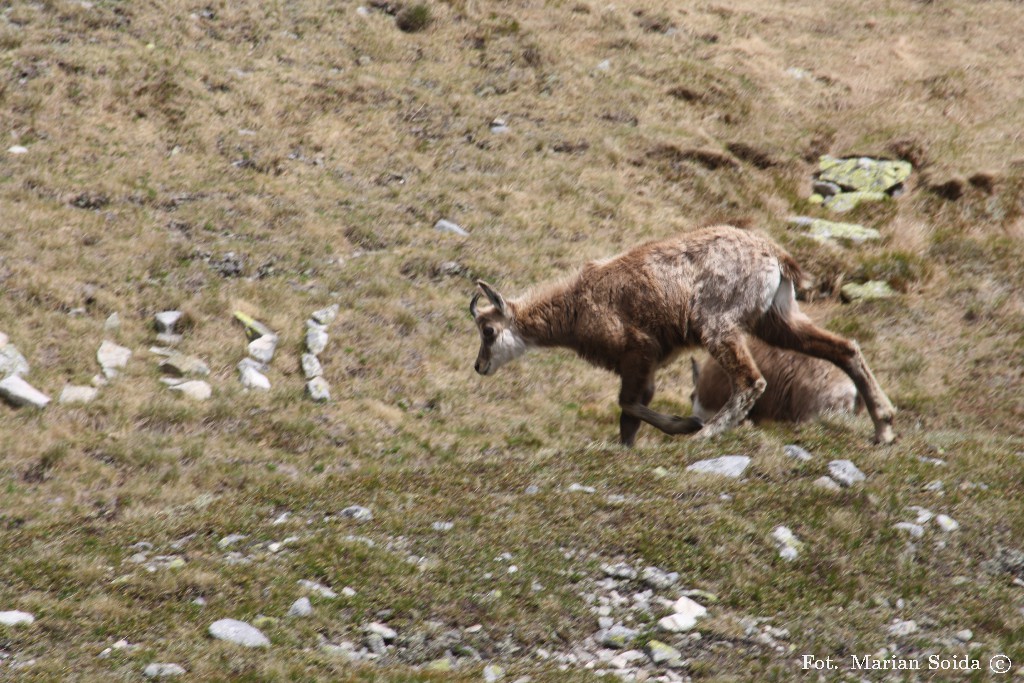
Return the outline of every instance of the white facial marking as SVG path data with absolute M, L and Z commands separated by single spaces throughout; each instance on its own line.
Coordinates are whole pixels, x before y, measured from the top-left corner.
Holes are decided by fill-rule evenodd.
M 488 369 L 488 374 L 492 373 L 506 363 L 520 356 L 527 351 L 528 347 L 524 339 L 509 328 L 504 328 L 490 347 L 490 361 Z

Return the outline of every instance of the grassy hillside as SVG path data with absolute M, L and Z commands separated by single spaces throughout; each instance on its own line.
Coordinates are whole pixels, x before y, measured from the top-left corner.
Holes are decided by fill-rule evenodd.
M 785 680 L 802 675 L 801 655 L 836 658 L 845 677 L 850 655 L 973 657 L 987 665 L 997 652 L 1024 661 L 1022 477 L 1024 449 L 1024 101 L 1024 16 L 1014 2 L 697 2 L 426 2 L 151 2 L 0 2 L 0 329 L 31 363 L 28 381 L 56 399 L 65 384 L 89 384 L 104 338 L 133 350 L 128 367 L 89 404 L 0 410 L 0 609 L 30 612 L 33 625 L 0 628 L 0 679 L 136 681 L 152 662 L 176 662 L 195 680 L 481 681 L 486 665 L 501 667 L 506 681 L 591 681 L 610 664 L 591 662 L 599 609 L 637 632 L 630 648 L 657 638 L 679 649 L 685 662 L 673 670 L 641 659 L 625 668 L 635 680 Z M 666 437 L 645 426 L 633 451 L 617 447 L 617 380 L 564 352 L 538 352 L 486 379 L 471 370 L 479 342 L 467 309 L 475 278 L 484 277 L 510 296 L 642 241 L 721 221 L 757 226 L 786 246 L 808 270 L 804 309 L 824 326 L 857 339 L 899 413 L 895 446 L 873 447 L 868 417 L 740 429 L 708 443 Z M 837 217 L 881 230 L 882 241 L 853 248 L 818 244 L 786 221 L 793 214 L 837 218 L 808 200 L 819 154 L 906 159 L 915 166 L 905 194 Z M 209 363 L 212 399 L 194 402 L 160 384 L 152 315 L 168 308 L 187 314 L 182 350 Z M 341 310 L 321 359 L 334 399 L 321 405 L 306 399 L 299 361 L 307 316 L 335 302 Z M 242 390 L 235 366 L 247 353 L 239 309 L 281 335 L 267 393 Z M 666 634 L 656 623 L 686 589 L 715 594 L 696 636 Z M 269 649 L 248 649 L 209 638 L 208 625 L 224 617 L 256 623 L 271 640 Z M 683 360 L 660 374 L 659 410 L 689 414 L 690 369 Z M 696 460 L 738 452 L 754 458 L 742 481 L 697 476 L 684 470 Z M 621 563 L 679 573 L 676 585 L 651 591 L 638 579 L 609 578 L 601 566 Z M 888 280 L 899 296 L 879 303 L 841 303 L 840 285 L 869 279 Z M 835 458 L 855 461 L 868 480 L 835 493 L 814 485 Z M 951 516 L 961 527 L 947 534 L 929 520 L 920 538 L 892 525 L 916 520 L 910 505 Z M 783 524 L 805 543 L 796 561 L 781 560 L 769 534 Z M 371 621 L 398 631 L 378 659 L 361 655 Z M 311 595 L 312 616 L 288 617 L 291 604 Z M 340 594 L 329 600 L 297 584 L 316 580 Z M 460 224 L 468 238 L 433 229 L 439 218 Z M 793 442 L 815 455 L 801 463 L 782 453 Z M 365 523 L 340 514 L 354 504 L 373 511 Z M 889 632 L 893 623 L 913 620 L 915 633 Z

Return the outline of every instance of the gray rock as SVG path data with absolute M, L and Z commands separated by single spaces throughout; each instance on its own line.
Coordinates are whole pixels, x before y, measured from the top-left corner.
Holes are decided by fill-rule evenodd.
M 465 237 L 470 235 L 467 231 L 457 224 L 451 221 L 444 219 L 440 219 L 435 223 L 434 228 L 439 231 L 453 234 Z
M 176 346 L 182 342 L 183 337 L 177 334 L 163 333 L 159 333 L 155 336 L 157 342 L 171 347 Z
M 381 656 L 385 655 L 387 652 L 387 646 L 383 638 L 379 634 L 373 633 L 369 633 L 365 639 L 365 643 L 368 650 L 374 654 Z
M 841 294 L 843 299 L 850 302 L 857 301 L 869 301 L 892 298 L 896 296 L 896 292 L 884 281 L 869 281 L 862 284 L 852 282 L 844 284 L 841 288 Z
M 116 344 L 108 340 L 104 340 L 97 352 L 97 359 L 102 369 L 105 376 L 110 379 L 117 376 L 120 370 L 126 366 L 132 354 L 131 350 Z
M 789 223 L 808 228 L 806 235 L 822 243 L 844 243 L 861 244 L 867 241 L 881 240 L 881 234 L 877 229 L 867 228 L 858 224 L 837 222 L 802 216 L 797 216 L 789 219 Z
M 0 625 L 9 626 L 30 625 L 36 620 L 32 614 L 26 612 L 15 610 L 10 611 L 0 611 Z
M 647 651 L 652 663 L 658 666 L 677 667 L 682 666 L 682 655 L 678 650 L 663 642 L 656 640 L 650 640 L 647 645 Z
M 304 376 L 308 379 L 312 379 L 323 375 L 323 368 L 317 356 L 311 353 L 304 353 L 301 357 L 301 365 Z
M 178 353 L 174 353 L 162 360 L 159 366 L 160 370 L 166 374 L 174 377 L 197 376 L 207 376 L 211 373 L 207 363 L 196 357 Z
M 253 366 L 249 365 L 241 366 L 239 367 L 240 375 L 240 382 L 246 389 L 268 390 L 272 387 L 268 378 Z
M 218 543 L 218 547 L 222 549 L 226 549 L 247 538 L 247 536 L 243 534 L 230 534 L 222 538 Z
M 483 675 L 485 683 L 495 683 L 505 677 L 505 670 L 500 666 L 493 664 L 487 664 L 483 670 Z
M 454 527 L 454 523 L 449 521 L 436 521 L 431 524 L 431 528 L 436 531 L 441 532 L 448 532 Z
M 583 493 L 592 494 L 596 492 L 595 487 L 591 486 L 584 485 L 577 483 L 572 483 L 567 487 L 566 492 L 579 492 Z
M 309 580 L 300 580 L 296 583 L 301 587 L 323 598 L 330 599 L 334 599 L 338 597 L 337 593 L 328 587 L 316 582 Z
M 911 174 L 912 166 L 909 162 L 875 159 L 866 157 L 837 158 L 825 155 L 819 158 L 818 180 L 834 183 L 843 189 L 854 192 L 891 193 L 905 182 Z
M 307 323 L 307 329 L 305 339 L 305 344 L 308 352 L 316 356 L 323 352 L 329 340 L 329 336 L 324 326 L 315 323 L 311 324 Z
M 843 486 L 847 487 L 851 487 L 855 484 L 866 480 L 866 475 L 857 468 L 851 460 L 836 460 L 829 463 L 829 473 L 833 479 Z
M 812 191 L 824 198 L 827 198 L 833 196 L 842 192 L 842 188 L 835 183 L 821 180 L 817 180 L 812 183 Z
M 610 628 L 595 635 L 595 639 L 600 645 L 616 649 L 623 649 L 638 635 L 638 631 L 621 625 L 615 625 Z
M 113 312 L 105 321 L 104 326 L 104 332 L 115 333 L 120 330 L 121 324 L 120 318 L 117 312 Z
M 15 407 L 29 406 L 43 409 L 52 399 L 36 389 L 18 375 L 12 375 L 0 381 L 0 397 Z
M 893 525 L 893 528 L 898 530 L 905 531 L 913 538 L 919 538 L 923 537 L 925 531 L 922 525 L 906 522 L 901 522 Z
M 495 118 L 490 124 L 490 132 L 497 134 L 503 134 L 508 133 L 510 129 L 506 121 L 500 118 Z
M 841 489 L 840 485 L 834 480 L 827 476 L 822 476 L 814 481 L 814 485 L 829 491 L 840 491 Z
M 185 674 L 186 670 L 178 664 L 170 663 L 153 663 L 146 666 L 143 671 L 143 675 L 148 678 L 166 678 L 178 676 Z
M 944 514 L 940 514 L 935 517 L 936 524 L 945 532 L 952 532 L 958 530 L 960 526 L 958 522 L 949 516 Z
M 349 518 L 361 523 L 371 521 L 373 518 L 372 511 L 365 507 L 357 505 L 352 505 L 342 510 L 339 514 L 343 517 Z
M 307 393 L 311 399 L 317 402 L 325 402 L 331 400 L 330 387 L 326 380 L 321 376 L 308 381 L 306 387 Z
M 632 580 L 637 578 L 637 573 L 635 569 L 626 563 L 619 563 L 614 565 L 606 564 L 601 567 L 602 571 L 607 575 L 614 578 Z
M 674 633 L 685 632 L 692 630 L 696 626 L 697 620 L 694 616 L 683 614 L 673 614 L 663 618 L 658 621 L 658 626 L 663 630 Z
M 366 626 L 364 630 L 368 633 L 375 634 L 381 637 L 386 642 L 394 641 L 398 636 L 397 632 L 393 629 L 384 624 L 377 622 L 372 622 Z
M 12 344 L 8 343 L 6 335 L 0 334 L 0 379 L 4 379 L 12 375 L 23 376 L 28 374 L 30 369 L 28 362 L 16 347 Z
M 248 352 L 249 356 L 263 364 L 267 364 L 271 362 L 278 342 L 278 336 L 271 334 L 262 336 L 249 342 L 248 347 Z
M 824 205 L 832 211 L 838 213 L 844 213 L 852 210 L 862 203 L 869 202 L 874 202 L 887 200 L 891 196 L 883 192 L 869 192 L 856 191 L 852 192 L 845 192 L 832 196 L 824 201 Z
M 915 634 L 920 630 L 916 622 L 912 620 L 897 620 L 888 627 L 887 631 L 889 635 L 897 637 L 903 637 Z
M 311 317 L 316 322 L 322 325 L 328 325 L 335 320 L 340 310 L 340 305 L 336 303 L 313 312 Z
M 302 597 L 294 602 L 289 609 L 288 616 L 295 617 L 303 617 L 310 616 L 313 611 L 310 600 L 306 597 Z
M 788 527 L 782 526 L 778 526 L 772 532 L 771 537 L 779 552 L 780 557 L 788 562 L 797 559 L 802 544 Z
M 210 625 L 209 630 L 210 635 L 218 639 L 223 640 L 247 647 L 268 647 L 270 643 L 269 639 L 258 629 L 245 622 L 233 619 L 221 619 Z
M 192 380 L 169 387 L 171 390 L 178 391 L 189 398 L 198 401 L 204 401 L 208 399 L 212 396 L 212 388 L 207 382 L 200 380 Z
M 797 445 L 789 444 L 791 445 L 785 445 L 783 450 L 786 455 L 797 460 L 806 462 L 813 459 L 813 455 L 808 451 Z
M 650 566 L 643 569 L 641 576 L 641 580 L 649 586 L 657 590 L 663 590 L 669 588 L 677 582 L 679 578 L 678 572 L 667 572 L 653 566 Z
M 741 477 L 745 470 L 749 465 L 751 460 L 749 456 L 735 455 L 728 455 L 717 458 L 699 461 L 688 466 L 686 470 L 692 472 L 702 474 L 712 474 L 735 478 Z
M 160 334 L 176 334 L 176 324 L 182 319 L 182 311 L 173 310 L 158 312 L 154 317 L 156 331 Z
M 970 642 L 973 638 L 973 631 L 969 629 L 964 629 L 957 632 L 954 636 L 957 640 L 965 643 Z
M 65 385 L 58 399 L 59 403 L 64 404 L 88 403 L 94 400 L 98 395 L 98 389 L 91 386 Z
M 644 659 L 645 655 L 640 650 L 627 650 L 616 655 L 608 661 L 609 666 L 616 669 L 624 669 L 637 662 Z

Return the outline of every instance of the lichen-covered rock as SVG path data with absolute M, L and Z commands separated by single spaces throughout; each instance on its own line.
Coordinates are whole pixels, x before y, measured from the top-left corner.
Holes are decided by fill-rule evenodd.
M 861 203 L 882 201 L 888 199 L 890 196 L 882 192 L 873 192 L 856 191 L 852 192 L 844 192 L 823 200 L 824 206 L 836 213 L 844 213 L 850 211 L 860 205 Z
M 325 402 L 331 400 L 330 387 L 326 380 L 322 377 L 316 377 L 309 381 L 306 386 L 309 397 L 316 402 Z
M 819 158 L 819 169 L 818 180 L 833 183 L 848 191 L 873 192 L 883 193 L 890 192 L 902 185 L 911 175 L 912 165 L 907 161 L 873 159 L 868 157 L 838 158 L 825 155 Z
M 884 281 L 869 281 L 862 284 L 856 283 L 847 283 L 842 286 L 841 293 L 844 300 L 849 301 L 868 301 L 891 298 L 896 296 L 896 292 Z
M 845 242 L 857 244 L 880 239 L 882 235 L 878 230 L 851 223 L 834 222 L 823 219 L 804 217 L 795 217 L 789 220 L 793 224 L 807 228 L 807 236 L 824 243 Z

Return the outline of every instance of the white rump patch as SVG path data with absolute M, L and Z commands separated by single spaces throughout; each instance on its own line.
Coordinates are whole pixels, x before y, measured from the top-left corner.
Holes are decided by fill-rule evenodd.
M 793 282 L 787 279 L 782 278 L 774 294 L 771 305 L 780 315 L 786 318 L 790 317 L 791 313 L 799 312 L 799 308 L 795 298 L 795 291 Z

